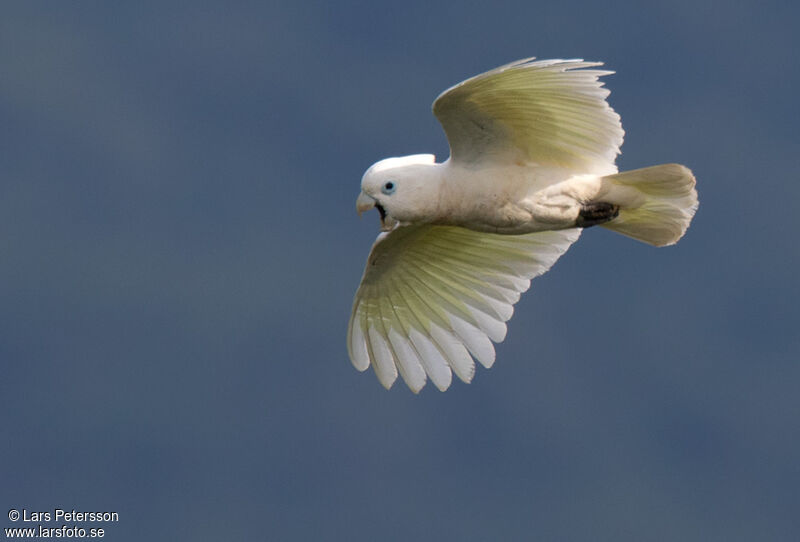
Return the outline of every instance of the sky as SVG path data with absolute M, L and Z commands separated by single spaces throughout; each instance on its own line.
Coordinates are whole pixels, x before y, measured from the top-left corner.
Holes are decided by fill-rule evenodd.
M 22 512 L 64 510 L 117 512 L 119 522 L 2 520 L 2 527 L 104 527 L 106 540 L 578 540 L 787 541 L 800 532 L 800 357 L 797 219 L 800 211 L 797 4 L 782 1 L 560 2 L 199 2 L 74 3 L 10 2 L 0 8 L 0 422 L 0 506 Z M 439 92 L 472 75 L 528 56 L 600 60 L 617 73 L 605 79 L 627 135 L 617 163 L 622 170 L 669 162 L 685 163 L 697 176 L 700 208 L 686 236 L 674 247 L 656 249 L 596 227 L 588 231 L 519 302 L 494 366 L 442 393 L 429 385 L 415 396 L 400 382 L 386 392 L 371 371 L 359 374 L 347 359 L 345 336 L 351 303 L 379 222 L 375 212 L 359 219 L 354 210 L 362 172 L 380 158 L 417 153 L 449 154 L 446 140 L 429 107 Z

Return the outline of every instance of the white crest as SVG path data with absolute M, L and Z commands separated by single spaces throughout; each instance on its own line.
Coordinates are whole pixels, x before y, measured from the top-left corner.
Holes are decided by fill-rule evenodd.
M 427 164 L 435 164 L 435 155 L 431 154 L 417 154 L 405 156 L 389 158 L 381 160 L 370 167 L 367 173 L 376 173 L 404 166 L 418 164 L 426 165 Z

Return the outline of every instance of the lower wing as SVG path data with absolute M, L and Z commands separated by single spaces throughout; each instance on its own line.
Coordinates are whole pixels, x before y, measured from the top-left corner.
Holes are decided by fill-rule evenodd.
M 400 373 L 412 391 L 417 392 L 424 386 L 428 376 L 442 392 L 450 386 L 453 372 L 466 383 L 472 379 L 475 369 L 474 358 L 488 368 L 495 360 L 493 341 L 499 344 L 506 336 L 506 323 L 513 315 L 513 306 L 529 287 L 531 279 L 546 272 L 580 235 L 581 229 L 539 232 L 522 235 L 505 235 L 477 232 L 459 227 L 422 225 L 400 227 L 378 236 L 371 250 L 361 283 L 355 297 L 348 332 L 348 351 L 354 366 L 362 372 L 372 365 L 379 380 L 388 390 Z

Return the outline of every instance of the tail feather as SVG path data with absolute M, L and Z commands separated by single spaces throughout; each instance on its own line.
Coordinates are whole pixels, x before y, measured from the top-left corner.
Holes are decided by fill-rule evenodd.
M 603 177 L 603 192 L 607 194 L 605 200 L 620 206 L 619 216 L 601 226 L 641 241 L 657 246 L 667 246 L 675 243 L 682 237 L 689 226 L 698 206 L 695 177 L 687 167 L 677 164 L 664 164 L 620 173 Z

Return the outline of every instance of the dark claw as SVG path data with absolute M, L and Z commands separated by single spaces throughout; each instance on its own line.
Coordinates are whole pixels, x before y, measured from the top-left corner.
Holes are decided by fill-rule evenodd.
M 601 202 L 589 203 L 583 205 L 579 213 L 576 223 L 577 227 L 585 228 L 600 224 L 606 223 L 615 218 L 619 215 L 619 206 L 613 204 Z

